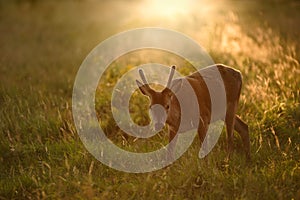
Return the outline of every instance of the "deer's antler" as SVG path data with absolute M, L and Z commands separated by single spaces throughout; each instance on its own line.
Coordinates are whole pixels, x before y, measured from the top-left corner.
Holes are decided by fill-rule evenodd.
M 170 88 L 171 82 L 173 78 L 175 70 L 175 66 L 172 66 L 169 77 L 167 84 L 167 86 L 165 87 Z
M 143 82 L 143 83 L 148 85 L 148 83 L 144 74 L 143 70 L 141 69 L 139 69 L 139 74 Z

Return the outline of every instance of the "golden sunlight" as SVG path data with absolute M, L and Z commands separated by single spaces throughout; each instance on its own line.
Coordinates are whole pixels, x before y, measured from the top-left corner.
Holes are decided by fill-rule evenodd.
M 143 11 L 143 16 L 147 18 L 150 17 L 154 17 L 173 18 L 179 15 L 184 15 L 188 13 L 192 9 L 195 2 L 194 0 L 188 0 L 184 1 L 180 0 L 145 0 L 145 2 L 141 5 L 143 6 L 142 13 Z
M 178 27 L 178 25 L 187 27 L 191 23 L 202 21 L 214 21 L 216 16 L 216 11 L 219 7 L 217 3 L 211 1 L 205 0 L 145 0 L 137 4 L 136 10 L 139 16 L 140 21 L 145 22 L 153 22 L 153 23 L 170 27 Z

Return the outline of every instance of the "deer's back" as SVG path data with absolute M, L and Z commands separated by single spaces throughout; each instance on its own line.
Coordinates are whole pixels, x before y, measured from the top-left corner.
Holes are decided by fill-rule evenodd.
M 190 75 L 185 77 L 179 78 L 184 80 L 181 89 L 176 93 L 176 97 L 177 97 L 180 103 L 182 113 L 181 114 L 181 127 L 178 132 L 183 132 L 192 129 L 197 128 L 199 121 L 199 117 L 208 119 L 211 123 L 219 119 L 224 120 L 226 112 L 227 103 L 232 101 L 238 97 L 240 93 L 241 84 L 242 78 L 240 72 L 234 69 L 220 64 L 210 66 L 202 69 Z M 192 98 L 194 94 L 197 98 Z M 178 80 L 179 79 L 174 79 L 173 82 Z M 181 109 L 178 106 L 177 109 Z

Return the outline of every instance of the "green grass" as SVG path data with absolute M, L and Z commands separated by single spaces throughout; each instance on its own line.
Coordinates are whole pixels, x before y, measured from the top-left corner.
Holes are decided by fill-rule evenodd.
M 187 14 L 180 14 L 176 19 L 140 15 L 144 8 L 139 1 L 100 1 L 35 1 L 17 0 L 15 1 L 0 1 L 0 148 L 0 199 L 36 199 L 40 198 L 57 199 L 231 199 L 300 199 L 300 81 L 299 12 L 300 4 L 296 1 L 224 1 L 214 4 L 206 2 L 201 3 Z M 244 80 L 238 113 L 250 126 L 252 163 L 247 163 L 244 158 L 240 138 L 235 137 L 235 150 L 230 160 L 225 163 L 226 151 L 226 135 L 222 135 L 216 146 L 206 159 L 198 159 L 199 142 L 197 138 L 187 152 L 173 164 L 166 168 L 154 172 L 141 174 L 132 174 L 114 170 L 97 161 L 84 147 L 77 134 L 72 117 L 71 106 L 72 89 L 77 70 L 85 57 L 97 44 L 113 34 L 132 28 L 158 25 L 185 33 L 205 47 L 216 62 L 226 64 L 241 70 Z M 183 73 L 187 73 L 185 62 L 174 56 L 149 51 L 126 55 L 113 63 L 99 84 L 96 101 L 96 108 L 104 128 L 109 131 L 108 136 L 120 147 L 138 152 L 156 148 L 167 139 L 164 131 L 147 142 L 141 139 L 136 141 L 131 137 L 127 137 L 115 126 L 107 103 L 113 85 L 121 75 L 133 66 L 144 63 L 154 61 L 170 65 L 176 64 Z M 150 121 L 145 114 L 147 101 L 137 93 L 131 100 L 133 111 L 142 108 L 142 112 L 131 115 L 137 123 L 144 124 Z M 204 12 L 206 6 L 211 8 Z M 108 81 L 112 85 L 105 85 Z

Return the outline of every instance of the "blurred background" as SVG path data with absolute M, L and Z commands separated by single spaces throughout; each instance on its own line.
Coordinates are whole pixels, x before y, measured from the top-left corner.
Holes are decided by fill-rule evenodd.
M 300 2 L 295 0 L 251 0 L 246 1 L 226 0 L 209 1 L 205 0 L 130 0 L 126 1 L 90 0 L 43 1 L 33 0 L 0 0 L 0 7 L 0 178 L 0 199 L 78 198 L 83 199 L 158 199 L 300 199 L 300 109 L 299 102 L 300 68 L 299 64 L 300 56 L 299 38 L 300 34 Z M 235 151 L 232 159 L 225 162 L 226 137 L 224 133 L 218 144 L 205 161 L 197 159 L 199 147 L 198 138 L 193 147 L 171 166 L 165 169 L 145 174 L 128 174 L 114 170 L 101 164 L 86 151 L 77 134 L 72 120 L 71 103 L 73 84 L 79 66 L 91 50 L 102 41 L 115 34 L 129 29 L 153 26 L 167 28 L 181 32 L 192 38 L 207 50 L 216 63 L 222 63 L 239 69 L 243 73 L 244 81 L 238 114 L 248 123 L 251 131 L 252 163 L 244 162 L 240 138 L 235 138 Z M 101 126 L 110 133 L 109 137 L 122 148 L 138 152 L 160 147 L 167 139 L 165 132 L 151 139 L 151 145 L 145 140 L 127 137 L 117 128 L 110 115 L 109 103 L 112 88 L 122 73 L 139 64 L 155 61 L 170 65 L 178 61 L 182 72 L 187 74 L 191 71 L 185 71 L 184 61 L 163 52 L 153 52 L 149 51 L 136 55 L 127 55 L 115 61 L 99 83 L 96 99 L 96 109 L 99 115 L 107 114 L 102 120 Z M 138 92 L 131 109 L 135 111 L 132 117 L 141 124 L 147 124 L 149 120 L 147 113 L 147 102 Z

